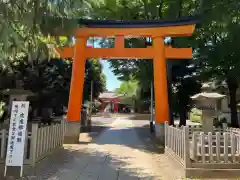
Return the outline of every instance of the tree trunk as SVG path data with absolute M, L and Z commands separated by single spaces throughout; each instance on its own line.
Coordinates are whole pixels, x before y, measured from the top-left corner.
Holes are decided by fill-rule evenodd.
M 180 18 L 182 15 L 182 10 L 183 0 L 179 0 L 179 9 L 177 17 Z
M 169 105 L 169 125 L 174 125 L 173 109 L 172 100 L 172 90 L 171 86 L 169 87 L 168 88 L 168 99 L 169 103 L 168 101 Z
M 179 108 L 180 112 L 179 110 L 180 119 L 179 126 L 186 126 L 187 114 L 187 104 L 183 105 L 180 104 L 180 110 Z
M 168 86 L 168 97 L 169 113 L 169 119 L 168 121 L 169 125 L 174 125 L 173 109 L 172 98 L 172 73 L 171 69 L 172 65 L 170 61 L 168 61 L 167 64 L 167 76 L 168 82 L 167 80 L 168 85 L 167 88 Z
M 230 77 L 227 81 L 229 92 L 230 98 L 230 102 L 231 118 L 231 126 L 237 128 L 239 127 L 238 120 L 237 107 L 236 92 L 237 92 L 238 84 L 236 80 L 231 78 Z
M 162 12 L 164 5 L 164 0 L 161 0 L 159 6 L 158 7 L 158 11 L 159 19 L 162 19 L 162 16 L 163 12 Z
M 147 0 L 143 0 L 144 8 L 144 15 L 146 19 L 150 19 L 149 16 L 148 9 L 147 4 L 148 6 L 148 1 Z

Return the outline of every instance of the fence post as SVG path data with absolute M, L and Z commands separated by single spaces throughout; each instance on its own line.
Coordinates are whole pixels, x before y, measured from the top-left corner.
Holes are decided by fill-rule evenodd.
M 229 143 L 228 138 L 228 134 L 227 133 L 223 133 L 224 141 L 224 162 L 227 163 L 228 163 L 228 147 Z
M 168 124 L 169 123 L 165 122 L 165 147 L 168 146 Z
M 174 137 L 173 130 L 172 126 L 169 126 L 170 136 L 170 142 L 169 149 L 170 147 L 173 151 L 174 143 Z
M 60 145 L 60 147 L 62 147 L 64 143 L 64 141 L 66 130 L 67 123 L 66 119 L 63 118 L 61 121 L 61 133 L 62 137 Z
M 190 160 L 190 154 L 189 139 L 189 130 L 187 126 L 184 126 L 183 130 L 184 132 L 184 164 L 185 168 L 189 168 L 191 164 L 189 163 L 191 163 Z
M 38 127 L 38 133 L 37 144 L 36 157 L 36 161 L 40 160 L 38 159 L 41 158 L 43 147 L 43 138 L 42 129 L 43 131 L 42 127 Z
M 31 141 L 30 148 L 30 154 L 31 166 L 34 166 L 36 162 L 36 153 L 37 147 L 38 131 L 38 123 L 32 123 L 32 129 L 31 138 L 30 143 Z
M 216 161 L 219 162 L 220 162 L 220 153 L 221 155 L 220 148 L 220 144 L 221 146 L 220 139 L 220 132 L 216 132 Z
M 49 138 L 50 136 L 49 141 L 49 152 L 52 152 L 53 146 L 54 132 L 54 128 L 55 124 L 53 122 L 49 127 Z
M 49 140 L 50 134 L 51 128 L 50 130 L 51 125 L 47 125 L 46 130 L 47 128 L 46 134 L 46 138 L 47 136 L 45 144 L 46 142 L 47 145 L 46 149 L 46 153 L 49 153 L 50 151 L 50 141 Z
M 233 163 L 236 163 L 236 150 L 237 152 L 236 147 L 236 135 L 232 133 L 230 134 L 231 138 L 231 152 Z
M 205 163 L 205 158 L 206 160 L 205 155 L 205 135 L 202 131 L 200 134 L 200 139 L 201 149 L 201 153 L 202 163 Z
M 54 150 L 57 146 L 57 137 L 58 139 L 57 134 L 57 130 L 61 124 L 56 124 L 54 127 L 54 133 L 53 146 Z
M 61 125 L 61 121 L 56 130 L 56 147 L 59 147 L 60 136 L 59 138 L 60 134 L 59 132 L 60 132 Z
M 4 129 L 0 130 L 2 131 L 1 140 L 1 157 L 3 160 L 5 155 L 6 149 L 6 141 L 7 135 L 6 137 L 7 132 L 8 131 Z
M 213 151 L 212 144 L 212 140 L 213 136 L 212 138 L 212 132 L 208 132 L 208 141 L 209 155 L 209 160 L 212 164 L 213 160 Z
M 193 132 L 192 137 L 192 151 L 193 159 L 196 160 L 197 160 L 197 154 L 198 150 L 197 147 L 198 149 L 197 144 L 197 140 L 198 142 L 197 137 L 197 132 Z

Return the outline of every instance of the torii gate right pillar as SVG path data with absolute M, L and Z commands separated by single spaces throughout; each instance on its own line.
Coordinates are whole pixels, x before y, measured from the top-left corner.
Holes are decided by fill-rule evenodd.
M 162 37 L 155 37 L 153 38 L 154 58 L 153 56 L 154 78 L 155 98 L 155 128 L 156 136 L 163 140 L 164 136 L 164 124 L 169 118 L 168 94 L 167 80 L 166 59 L 165 53 L 164 38 Z

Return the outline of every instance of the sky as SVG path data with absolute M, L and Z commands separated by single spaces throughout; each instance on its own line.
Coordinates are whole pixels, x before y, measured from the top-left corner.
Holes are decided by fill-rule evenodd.
M 103 66 L 103 70 L 102 70 L 103 72 L 106 76 L 106 87 L 108 91 L 114 91 L 115 89 L 120 87 L 121 81 L 119 81 L 112 71 L 111 71 L 109 62 L 108 62 L 105 60 L 100 60 L 100 61 Z M 100 47 L 97 41 L 95 42 L 93 43 L 95 44 L 93 44 L 90 42 L 87 43 L 87 45 L 92 45 L 96 48 L 98 47 L 98 48 Z M 75 41 L 74 38 L 73 41 Z
M 106 87 L 108 91 L 112 91 L 115 90 L 115 89 L 120 87 L 121 81 L 119 81 L 112 71 L 111 71 L 109 62 L 105 60 L 100 60 L 100 61 L 103 66 L 103 72 L 106 76 Z

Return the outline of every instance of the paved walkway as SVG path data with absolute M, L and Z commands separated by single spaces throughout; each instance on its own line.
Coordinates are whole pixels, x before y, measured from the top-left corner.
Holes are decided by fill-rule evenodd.
M 47 159 L 42 161 L 37 167 L 35 171 L 32 171 L 32 176 L 24 179 L 51 180 L 133 180 L 138 179 L 175 180 L 180 179 L 182 171 L 178 166 L 171 164 L 159 148 L 154 147 L 150 139 L 146 134 L 150 134 L 147 127 L 148 121 L 144 121 L 130 120 L 126 118 L 116 118 L 106 130 L 92 142 L 88 144 L 88 143 L 65 145 L 64 149 Z

